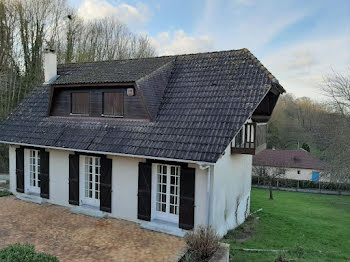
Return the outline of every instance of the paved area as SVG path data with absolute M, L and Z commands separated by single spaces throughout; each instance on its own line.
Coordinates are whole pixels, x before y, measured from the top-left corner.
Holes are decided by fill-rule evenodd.
M 184 245 L 183 239 L 160 233 L 154 232 L 140 228 L 138 224 L 112 218 L 104 219 L 90 217 L 78 214 L 71 213 L 68 208 L 58 206 L 49 204 L 40 205 L 19 200 L 12 196 L 10 197 L 0 197 L 0 249 L 14 243 L 28 243 L 34 245 L 37 251 L 49 253 L 58 257 L 60 261 L 115 261 L 126 262 L 149 261 L 160 262 L 172 260 L 174 256 Z

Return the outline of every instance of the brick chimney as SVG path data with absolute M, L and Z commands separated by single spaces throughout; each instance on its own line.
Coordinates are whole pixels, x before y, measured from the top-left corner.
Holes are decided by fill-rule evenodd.
M 45 48 L 43 54 L 43 67 L 44 71 L 45 83 L 48 83 L 54 80 L 57 76 L 57 56 L 54 50 L 53 49 Z

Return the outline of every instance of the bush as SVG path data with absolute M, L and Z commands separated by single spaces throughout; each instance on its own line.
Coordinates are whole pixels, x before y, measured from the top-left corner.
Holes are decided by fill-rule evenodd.
M 23 245 L 19 244 L 16 244 L 9 246 L 6 248 L 0 250 L 0 262 L 58 262 L 57 258 L 48 254 L 42 253 L 36 253 L 34 247 L 30 245 L 26 244 Z
M 6 190 L 2 191 L 0 191 L 0 197 L 3 197 L 12 195 L 12 193 Z
M 188 248 L 188 253 L 190 253 L 186 255 L 191 257 L 192 261 L 206 261 L 211 258 L 212 255 L 218 250 L 220 243 L 220 238 L 214 230 L 210 227 L 199 226 L 196 230 L 187 234 L 185 238 L 186 243 Z

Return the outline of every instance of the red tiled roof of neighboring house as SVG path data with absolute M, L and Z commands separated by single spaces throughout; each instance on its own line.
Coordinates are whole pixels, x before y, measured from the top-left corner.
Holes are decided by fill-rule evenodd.
M 322 170 L 325 164 L 320 160 L 315 158 L 308 152 L 302 149 L 296 150 L 281 150 L 265 149 L 258 154 L 253 157 L 253 165 L 260 166 L 273 166 L 289 168 L 300 168 L 311 169 Z

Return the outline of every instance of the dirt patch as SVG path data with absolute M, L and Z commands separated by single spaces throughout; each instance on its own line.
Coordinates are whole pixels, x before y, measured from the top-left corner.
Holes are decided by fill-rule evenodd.
M 259 223 L 259 219 L 255 217 L 249 216 L 244 223 L 233 230 L 229 231 L 225 237 L 223 238 L 226 239 L 234 240 L 235 242 L 242 243 L 247 241 L 255 236 L 257 228 Z
M 71 261 L 85 261 L 83 262 L 96 261 L 141 262 L 145 261 L 160 262 L 167 261 L 175 255 L 184 245 L 183 239 L 168 235 L 143 229 L 137 224 L 132 222 L 111 218 L 97 218 L 71 213 L 68 208 L 57 206 L 50 204 L 39 205 L 18 200 L 11 196 L 9 197 L 0 197 L 0 249 L 15 243 L 28 243 L 35 246 L 35 249 L 39 252 L 44 252 L 58 257 L 60 262 Z

